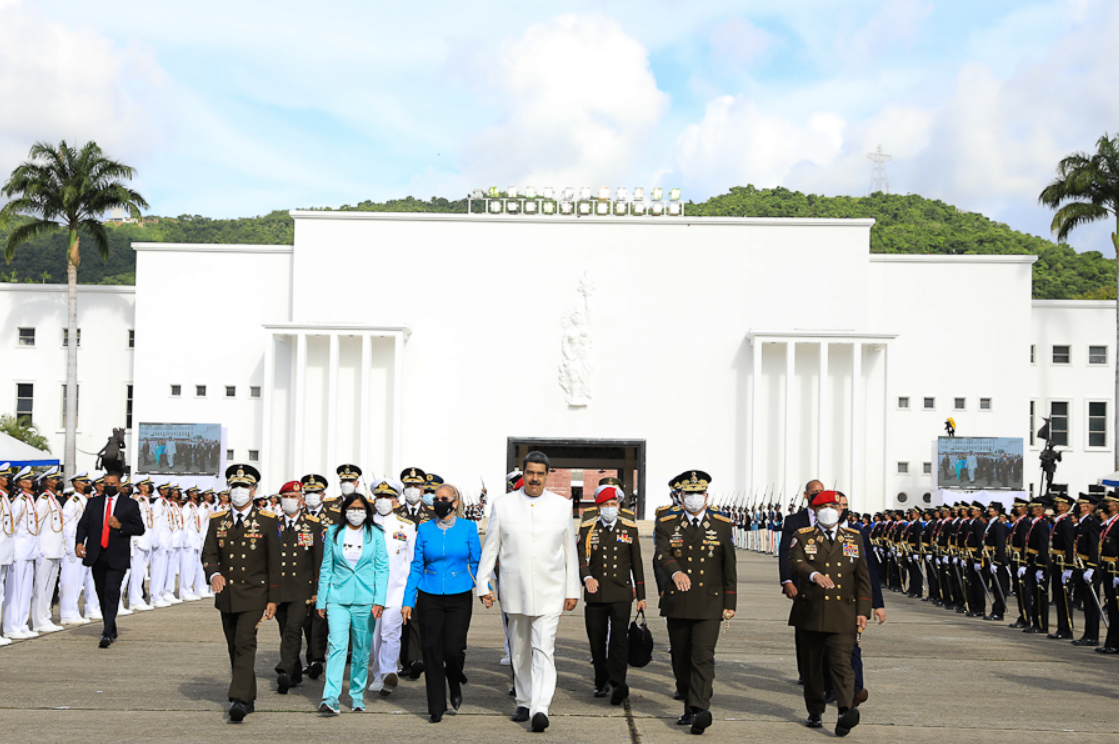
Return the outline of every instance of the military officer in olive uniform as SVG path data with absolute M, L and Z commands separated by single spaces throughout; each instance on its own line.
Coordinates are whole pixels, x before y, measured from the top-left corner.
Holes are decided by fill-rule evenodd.
M 643 566 L 636 522 L 619 510 L 625 494 L 618 486 L 607 484 L 598 487 L 595 493 L 596 513 L 588 518 L 586 512 L 578 534 L 580 574 L 585 590 L 585 622 L 591 648 L 594 673 L 594 697 L 606 697 L 612 685 L 611 705 L 620 705 L 628 697 L 629 689 L 626 680 L 628 661 L 628 628 L 632 604 L 636 597 L 638 611 L 643 613 L 646 607 Z
M 281 514 L 276 515 L 279 519 L 278 532 L 280 539 L 280 595 L 276 613 L 281 639 L 280 660 L 277 666 L 277 692 L 287 694 L 289 688 L 302 682 L 302 669 L 299 660 L 304 625 L 307 614 L 318 614 L 312 612 L 317 594 L 318 579 L 323 553 L 323 535 L 322 524 L 318 518 L 305 512 L 301 481 L 290 481 L 280 489 Z
M 835 731 L 837 736 L 844 736 L 859 723 L 860 713 L 854 703 L 855 681 L 851 660 L 858 633 L 865 629 L 872 610 L 872 586 L 861 534 L 856 530 L 840 526 L 838 496 L 835 491 L 823 491 L 814 498 L 811 505 L 816 514 L 816 525 L 799 529 L 790 545 L 790 567 L 800 586 L 789 621 L 799 631 L 803 658 L 804 696 L 809 715 L 806 725 L 819 729 L 826 705 L 823 672 L 825 652 L 840 714 Z
M 320 543 L 325 537 L 326 529 L 342 521 L 339 498 L 328 502 L 323 498 L 327 485 L 326 477 L 318 474 L 309 474 L 302 477 L 301 481 L 305 512 L 306 516 L 318 520 L 320 528 Z M 328 620 L 313 610 L 313 604 L 303 620 L 303 633 L 307 644 L 306 658 L 307 663 L 301 674 L 315 680 L 319 679 L 324 670 L 328 639 Z
M 228 694 L 231 705 L 229 711 L 230 721 L 239 722 L 254 709 L 256 694 L 255 659 L 258 627 L 262 620 L 271 620 L 281 596 L 280 543 L 277 520 L 273 513 L 253 506 L 253 497 L 261 475 L 249 464 L 235 464 L 226 469 L 226 480 L 230 487 L 231 511 L 211 517 L 203 550 L 203 566 L 215 598 L 215 606 L 220 611 L 232 668 L 232 678 Z
M 679 508 L 681 501 L 681 493 L 680 489 L 682 481 L 691 474 L 690 473 L 683 473 L 670 480 L 668 485 L 670 492 L 670 504 L 657 507 L 654 517 L 654 521 L 658 519 L 670 510 L 674 508 Z M 657 586 L 658 596 L 662 596 L 665 590 L 666 577 L 658 561 L 653 561 L 653 569 L 654 579 Z
M 714 655 L 722 620 L 729 620 L 735 614 L 737 575 L 731 523 L 728 517 L 707 507 L 707 489 L 711 478 L 707 473 L 697 470 L 688 472 L 681 486 L 683 493 L 682 506 L 669 509 L 657 518 L 655 529 L 655 561 L 666 576 L 665 591 L 660 601 L 661 614 L 666 617 L 677 693 L 685 703 L 685 710 L 677 725 L 690 725 L 692 734 L 702 734 L 712 723 L 710 704 L 714 674 Z

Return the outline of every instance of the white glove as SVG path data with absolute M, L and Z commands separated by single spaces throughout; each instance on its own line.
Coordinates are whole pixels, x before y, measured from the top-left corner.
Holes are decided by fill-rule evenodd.
M 1062 572 L 1062 584 L 1067 584 L 1072 575 L 1072 571 L 1067 569 Z
M 1044 580 L 1043 575 L 1044 577 L 1044 571 L 1039 569 L 1035 573 L 1037 583 L 1042 583 Z
M 993 564 L 989 567 L 989 571 L 992 576 L 993 576 L 997 575 L 997 566 Z
M 1092 584 L 1092 579 L 1094 575 L 1094 569 L 1086 569 L 1083 574 L 1083 579 L 1086 584 Z
M 1117 577 L 1113 579 L 1113 588 L 1119 588 L 1119 577 Z
M 955 564 L 958 565 L 959 565 L 960 561 L 959 557 L 955 557 L 954 560 Z
M 1018 578 L 1023 578 L 1026 571 L 1026 567 L 1019 567 L 1017 574 Z
M 974 564 L 974 569 L 977 573 L 981 573 L 982 571 L 982 565 L 981 561 L 975 561 Z

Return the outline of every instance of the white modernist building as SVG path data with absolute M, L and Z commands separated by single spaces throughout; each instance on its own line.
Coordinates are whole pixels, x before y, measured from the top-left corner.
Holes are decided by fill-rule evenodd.
M 1052 414 L 1065 454 L 1057 479 L 1079 490 L 1112 470 L 1115 303 L 1031 301 L 1032 257 L 872 255 L 869 251 L 870 220 L 766 219 L 295 212 L 294 246 L 137 244 L 137 287 L 83 287 L 79 293 L 80 451 L 97 452 L 114 426 L 129 427 L 129 456 L 137 473 L 134 434 L 140 422 L 222 424 L 228 459 L 258 464 L 269 488 L 310 471 L 333 477 L 335 465 L 351 461 L 378 475 L 396 475 L 405 465 L 429 469 L 471 491 L 485 481 L 494 493 L 513 460 L 532 446 L 551 452 L 559 465 L 636 470 L 646 509 L 666 501 L 666 480 L 687 468 L 711 473 L 713 492 L 793 496 L 812 477 L 846 491 L 860 510 L 918 503 L 933 489 L 934 441 L 951 415 L 960 435 L 1026 438 L 1026 483 L 1038 485 L 1036 429 Z M 64 287 L 0 284 L 0 412 L 30 411 L 57 453 L 62 451 Z M 92 456 L 82 453 L 79 468 L 92 467 Z

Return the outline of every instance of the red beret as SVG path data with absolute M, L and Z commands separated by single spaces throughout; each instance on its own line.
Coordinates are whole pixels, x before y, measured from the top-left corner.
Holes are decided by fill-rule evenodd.
M 291 481 L 284 484 L 280 489 L 281 494 L 292 492 L 299 493 L 302 491 L 302 486 L 300 481 Z
M 599 489 L 595 499 L 595 504 L 600 505 L 610 500 L 615 499 L 621 500 L 624 498 L 622 492 L 614 486 L 607 485 Z
M 816 507 L 820 507 L 829 504 L 838 503 L 837 492 L 835 491 L 822 491 L 815 496 L 812 502 L 811 506 Z

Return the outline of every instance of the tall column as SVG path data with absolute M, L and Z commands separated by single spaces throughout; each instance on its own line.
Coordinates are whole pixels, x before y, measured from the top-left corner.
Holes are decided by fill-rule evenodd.
M 752 344 L 752 373 L 750 397 L 749 469 L 747 483 L 749 494 L 752 497 L 759 487 L 758 473 L 760 466 L 758 453 L 759 448 L 761 417 L 758 410 L 759 406 L 759 390 L 761 382 L 763 344 L 760 338 L 754 337 Z
M 369 389 L 370 381 L 370 371 L 372 355 L 371 348 L 371 337 L 364 333 L 361 337 L 361 367 L 359 373 L 359 401 L 356 415 L 359 434 L 359 445 L 358 450 L 359 466 L 372 473 L 374 461 L 370 457 L 368 428 L 370 401 Z M 385 473 L 378 476 L 384 477 Z
M 401 471 L 403 454 L 402 450 L 403 438 L 402 424 L 403 418 L 403 360 L 404 338 L 403 332 L 398 331 L 394 335 L 393 409 L 392 452 L 392 466 L 390 472 L 395 474 Z
M 893 462 L 892 447 L 893 398 L 893 389 L 890 358 L 890 343 L 883 343 L 884 382 L 883 427 L 884 434 L 882 476 L 881 503 L 878 508 L 882 509 L 886 508 L 886 504 L 890 502 L 892 489 L 891 472 L 891 463 Z M 864 499 L 863 504 L 868 504 Z
M 271 453 L 272 415 L 272 402 L 274 383 L 274 360 L 275 334 L 271 331 L 266 331 L 266 340 L 264 358 L 264 377 L 262 387 L 261 446 L 260 454 L 262 475 L 268 483 L 273 483 L 271 469 L 273 462 Z
M 329 349 L 326 385 L 327 386 L 326 445 L 327 468 L 333 468 L 339 463 L 336 456 L 337 428 L 338 387 L 339 347 L 340 341 L 338 333 L 332 330 L 329 335 Z
M 851 442 L 850 483 L 850 496 L 865 504 L 866 495 L 863 490 L 863 471 L 865 466 L 864 445 L 864 413 L 862 369 L 863 342 L 855 341 L 852 346 L 851 415 L 850 438 Z
M 292 419 L 292 462 L 295 473 L 303 473 L 303 436 L 305 396 L 307 350 L 307 342 L 306 333 L 302 331 L 296 331 L 296 337 L 294 409 Z
M 830 432 L 830 409 L 829 391 L 830 387 L 829 368 L 829 342 L 821 341 L 819 345 L 820 354 L 819 373 L 817 440 L 817 473 L 813 477 L 821 479 L 826 483 L 834 481 L 834 475 L 829 477 L 828 469 L 831 465 L 831 460 L 829 456 L 829 449 L 831 445 Z
M 795 430 L 793 409 L 794 405 L 796 342 L 791 339 L 786 344 L 785 394 L 784 407 L 784 453 L 783 482 L 781 488 L 785 491 L 794 482 L 793 467 L 794 430 Z M 777 500 L 780 504 L 786 497 L 785 493 L 779 493 Z

